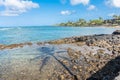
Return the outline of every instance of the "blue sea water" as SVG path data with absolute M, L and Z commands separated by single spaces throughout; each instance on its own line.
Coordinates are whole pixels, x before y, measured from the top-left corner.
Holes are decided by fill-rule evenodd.
M 54 55 L 54 53 L 62 54 L 65 52 L 67 52 L 65 48 L 65 47 L 67 48 L 70 46 L 68 45 L 39 45 L 39 46 L 35 44 L 31 46 L 24 46 L 23 48 L 19 48 L 9 49 L 0 50 L 0 80 L 6 80 L 21 79 L 21 76 L 25 76 L 25 78 L 33 79 L 35 79 L 41 76 L 39 67 L 40 69 L 41 61 L 46 57 L 44 56 L 50 57 L 49 60 L 54 60 L 52 59 L 51 59 L 50 55 Z M 97 27 L 91 28 L 93 27 L 62 27 L 44 26 L 40 26 L 38 27 L 32 26 L 30 27 L 0 27 L 0 44 L 12 44 L 19 43 L 32 42 L 36 42 L 54 40 L 59 39 L 67 37 L 78 36 L 84 35 L 101 34 L 110 34 L 118 28 L 113 28 Z M 50 71 L 51 69 L 48 69 L 48 73 Z M 36 75 L 31 75 L 31 74 L 35 74 Z M 50 66 L 49 68 L 51 68 Z M 23 80 L 23 77 L 22 78 Z
M 62 27 L 46 26 L 28 26 L 26 27 L 0 27 L 0 44 L 13 44 L 18 43 L 33 42 L 39 42 L 46 41 L 55 40 L 68 37 L 77 36 L 85 35 L 100 34 L 111 34 L 114 30 L 115 32 L 116 28 L 112 28 L 100 27 Z

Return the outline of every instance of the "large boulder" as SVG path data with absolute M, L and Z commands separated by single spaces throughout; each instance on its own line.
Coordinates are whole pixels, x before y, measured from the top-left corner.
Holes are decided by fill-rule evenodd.
M 120 30 L 117 30 L 112 33 L 112 34 L 116 35 L 120 35 Z

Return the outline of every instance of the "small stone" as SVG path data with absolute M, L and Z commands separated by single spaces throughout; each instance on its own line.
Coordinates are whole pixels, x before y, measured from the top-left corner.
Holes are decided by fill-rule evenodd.
M 106 51 L 102 49 L 98 49 L 97 52 L 98 53 L 102 53 L 102 54 Z
M 65 80 L 64 75 L 60 75 L 60 80 Z
M 74 64 L 73 69 L 77 69 L 77 65 L 76 67 Z

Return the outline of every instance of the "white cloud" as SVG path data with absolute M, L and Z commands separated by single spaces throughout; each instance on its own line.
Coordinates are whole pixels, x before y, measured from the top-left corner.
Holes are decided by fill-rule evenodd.
M 30 0 L 0 0 L 0 6 L 4 7 L 4 10 L 0 12 L 0 15 L 5 16 L 18 16 L 18 15 L 28 11 L 30 9 L 34 8 L 38 8 L 39 6 L 39 4 L 35 3 Z
M 88 5 L 90 0 L 70 0 L 71 4 L 74 5 L 83 4 L 84 5 Z
M 70 15 L 74 13 L 75 13 L 75 11 L 63 10 L 65 11 L 61 11 L 61 15 Z
M 120 8 L 120 0 L 106 0 L 106 4 L 109 6 L 114 6 L 112 7 Z
M 91 5 L 86 9 L 90 10 L 94 10 L 96 7 L 97 6 Z

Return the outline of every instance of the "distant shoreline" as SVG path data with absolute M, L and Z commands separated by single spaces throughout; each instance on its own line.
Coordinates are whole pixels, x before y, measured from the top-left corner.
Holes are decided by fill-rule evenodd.
M 94 27 L 92 28 L 96 27 L 100 27 L 111 28 L 120 28 L 120 25 L 116 26 L 108 26 L 104 25 L 96 26 L 61 26 L 57 25 L 59 26 L 55 25 L 53 26 L 58 27 L 84 27 L 82 28 L 87 27 L 92 27 L 90 28 Z
M 80 18 L 79 20 L 75 21 L 73 21 L 63 22 L 55 25 L 60 26 L 72 26 L 76 27 L 83 26 L 83 27 L 90 26 L 92 27 L 97 26 L 106 26 L 107 27 L 112 26 L 113 27 L 120 26 L 120 16 L 116 16 L 116 18 L 114 15 L 112 19 L 105 19 L 101 17 L 100 17 L 96 19 L 87 20 L 85 19 Z
M 109 37 L 107 36 L 111 37 L 114 35 L 110 34 L 96 34 L 98 35 L 95 34 L 93 35 L 80 36 L 76 36 L 65 38 L 60 39 L 56 40 L 53 40 L 41 42 L 34 42 L 36 43 L 29 42 L 14 44 L 7 45 L 3 44 L 0 44 L 0 50 L 9 49 L 17 48 L 27 46 L 25 45 L 32 46 L 34 44 L 39 45 L 43 44 L 41 45 L 46 44 L 68 44 L 80 42 L 78 41 L 79 39 L 81 43 L 82 42 L 86 42 L 86 40 L 88 40 L 96 38 L 97 39 L 98 37 L 98 40 L 100 36 L 100 39 L 104 39 L 101 37 Z M 119 30 L 120 30 L 120 29 L 119 28 Z

